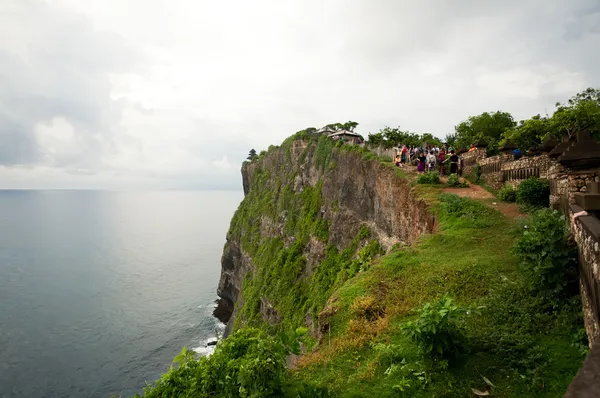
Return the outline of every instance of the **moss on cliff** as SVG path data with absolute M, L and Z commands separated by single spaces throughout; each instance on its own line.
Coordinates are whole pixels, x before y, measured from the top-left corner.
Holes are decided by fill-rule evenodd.
M 579 301 L 556 306 L 539 299 L 517 267 L 510 249 L 519 232 L 517 222 L 476 201 L 443 194 L 437 186 L 411 186 L 402 170 L 388 168 L 389 160 L 379 158 L 360 147 L 341 145 L 300 132 L 244 166 L 244 183 L 247 194 L 231 222 L 224 264 L 225 283 L 235 270 L 244 275 L 235 318 L 238 331 L 230 343 L 219 343 L 214 358 L 201 360 L 169 372 L 147 395 L 170 396 L 247 396 L 249 391 L 262 391 L 255 396 L 311 396 L 385 397 L 390 396 L 433 397 L 472 396 L 472 388 L 491 391 L 489 395 L 507 397 L 538 396 L 561 397 L 583 360 Z M 413 308 L 434 300 L 447 293 L 460 305 L 473 308 L 484 306 L 481 312 L 468 315 L 465 325 L 469 352 L 456 360 L 445 362 L 424 357 L 402 328 L 414 317 Z M 279 371 L 288 345 L 272 337 L 274 332 L 288 332 L 305 325 L 313 327 L 313 337 L 304 340 L 305 352 L 289 370 Z M 385 255 L 377 238 L 389 232 L 403 236 L 403 242 Z M 242 380 L 238 374 L 252 364 L 277 366 L 277 375 L 264 375 L 262 370 Z M 248 343 L 261 347 L 261 355 L 249 354 Z M 193 374 L 188 371 L 195 366 L 205 370 Z M 198 388 L 212 385 L 210 394 Z M 432 235 L 434 220 L 437 216 L 437 230 Z M 218 367 L 218 373 L 206 371 Z M 364 189 L 361 196 L 354 191 Z
M 524 275 L 517 270 L 516 261 L 510 251 L 518 232 L 517 223 L 480 202 L 440 193 L 439 189 L 430 188 L 420 193 L 429 198 L 439 218 L 439 231 L 408 247 L 397 249 L 375 261 L 369 270 L 354 277 L 335 292 L 321 320 L 329 332 L 326 340 L 315 350 L 302 357 L 296 364 L 294 374 L 297 379 L 329 387 L 335 396 L 375 396 L 448 397 L 472 395 L 471 388 L 482 390 L 488 388 L 484 376 L 493 383 L 492 395 L 505 397 L 540 396 L 561 397 L 583 361 L 577 335 L 582 323 L 578 299 L 563 307 L 556 307 L 535 296 Z M 467 317 L 466 324 L 469 353 L 448 366 L 425 359 L 401 327 L 415 317 L 411 310 L 447 292 L 461 305 L 469 307 L 485 306 L 481 313 Z M 378 316 L 367 317 L 365 308 Z
M 282 330 L 290 330 L 307 323 L 307 319 L 316 325 L 318 315 L 335 289 L 357 273 L 373 258 L 381 253 L 382 249 L 377 240 L 371 238 L 369 230 L 364 224 L 346 247 L 337 247 L 329 242 L 330 221 L 325 214 L 330 206 L 326 206 L 322 193 L 323 176 L 329 168 L 336 167 L 331 161 L 333 151 L 339 150 L 331 140 L 325 137 L 312 138 L 302 134 L 288 139 L 279 147 L 273 147 L 256 161 L 256 166 L 252 170 L 249 184 L 251 188 L 239 207 L 231 223 L 228 240 L 240 242 L 242 251 L 251 258 L 253 267 L 245 276 L 235 320 L 234 327 L 251 326 Z M 313 166 L 317 168 L 321 176 L 314 186 L 305 184 L 294 189 L 294 182 L 300 168 Z M 303 137 L 305 146 L 295 164 L 292 160 L 292 145 L 298 142 L 298 136 Z M 279 159 L 277 170 L 268 169 L 257 164 L 268 159 Z M 319 264 L 314 264 L 307 270 L 307 256 L 314 253 Z

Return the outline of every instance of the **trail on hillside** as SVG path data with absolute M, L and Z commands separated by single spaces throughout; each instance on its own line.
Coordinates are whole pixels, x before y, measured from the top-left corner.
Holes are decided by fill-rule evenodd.
M 458 196 L 478 200 L 480 200 L 488 206 L 500 212 L 507 217 L 512 218 L 520 217 L 525 215 L 519 210 L 518 205 L 513 203 L 507 203 L 499 201 L 494 195 L 479 185 L 469 184 L 467 188 L 451 187 L 444 188 L 442 191 L 446 193 L 456 194 Z M 416 172 L 415 167 L 406 167 L 402 169 L 410 179 L 416 179 L 419 174 Z M 447 176 L 440 176 L 441 183 L 446 184 L 447 182 Z M 468 183 L 462 176 L 459 181 Z
M 519 211 L 518 205 L 511 203 L 500 202 L 494 195 L 479 185 L 469 184 L 469 186 L 465 188 L 456 188 L 452 187 L 444 188 L 442 192 L 455 194 L 459 196 L 482 201 L 488 206 L 497 210 L 507 217 L 511 218 L 515 218 L 525 215 Z M 440 180 L 445 183 L 447 182 L 447 177 L 443 176 Z M 460 182 L 467 182 L 462 177 Z

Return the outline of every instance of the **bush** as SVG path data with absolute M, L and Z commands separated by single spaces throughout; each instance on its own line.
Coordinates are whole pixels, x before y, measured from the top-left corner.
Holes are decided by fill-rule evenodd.
M 439 173 L 435 172 L 426 172 L 426 173 L 419 175 L 417 179 L 417 183 L 420 184 L 436 184 L 440 183 Z
M 457 174 L 453 173 L 448 177 L 447 181 L 447 185 L 451 187 L 464 187 L 462 188 L 468 187 L 468 183 L 467 185 L 466 182 L 460 182 L 460 178 Z
M 208 357 L 203 357 L 198 360 L 191 359 L 184 351 L 178 358 L 181 365 L 177 368 L 172 367 L 154 386 L 150 386 L 144 389 L 144 397 L 187 397 L 210 396 L 245 397 L 260 397 L 283 396 L 286 387 L 287 375 L 285 359 L 287 352 L 282 342 L 257 329 L 245 328 L 234 333 L 226 339 L 218 344 L 212 356 Z
M 577 269 L 577 251 L 568 239 L 568 229 L 564 219 L 557 211 L 549 209 L 542 209 L 533 213 L 521 236 L 516 241 L 514 251 L 520 260 L 520 265 L 525 273 L 530 277 L 534 285 L 543 293 L 556 297 L 570 292 L 570 288 L 576 285 Z
M 534 177 L 530 177 L 530 178 L 520 183 L 516 192 L 516 201 L 518 204 L 532 207 L 549 207 L 549 194 L 550 194 L 548 181 Z
M 411 339 L 417 344 L 424 354 L 433 356 L 435 358 L 450 357 L 454 357 L 464 350 L 463 320 L 461 315 L 467 312 L 453 303 L 453 300 L 449 296 L 444 296 L 436 303 L 426 303 L 422 308 L 415 310 L 420 316 L 414 321 L 408 322 L 404 327 Z
M 515 202 L 516 198 L 516 192 L 513 186 L 511 185 L 504 185 L 499 190 L 497 195 L 499 200 L 503 201 L 504 202 Z
M 479 164 L 476 164 L 474 169 L 475 181 L 478 185 L 481 181 L 481 174 L 482 176 L 481 168 Z

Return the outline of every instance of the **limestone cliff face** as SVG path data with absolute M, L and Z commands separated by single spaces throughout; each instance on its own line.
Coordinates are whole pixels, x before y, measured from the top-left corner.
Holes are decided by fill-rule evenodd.
M 395 170 L 375 159 L 365 160 L 362 153 L 344 148 L 331 148 L 329 153 L 323 154 L 323 148 L 317 148 L 317 143 L 310 141 L 294 141 L 289 146 L 270 150 L 268 154 L 242 168 L 245 197 L 237 213 L 254 204 L 248 202 L 251 190 L 262 189 L 274 198 L 281 196 L 286 185 L 297 195 L 309 187 L 321 187 L 322 204 L 316 217 L 326 220 L 329 226 L 327 239 L 318 239 L 312 236 L 302 248 L 305 265 L 300 279 L 310 279 L 312 275 L 322 264 L 327 246 L 334 246 L 341 250 L 349 245 L 363 226 L 367 226 L 371 234 L 387 252 L 397 243 L 412 243 L 420 235 L 433 232 L 435 220 L 424 201 L 417 198 L 408 181 L 398 176 Z M 254 271 L 254 262 L 243 246 L 243 233 L 234 233 L 235 215 L 224 249 L 222 260 L 222 271 L 218 289 L 219 301 L 215 314 L 221 321 L 228 322 L 227 332 L 231 331 L 236 312 L 242 307 L 244 299 L 242 287 L 246 275 Z M 294 242 L 294 231 L 286 231 L 285 222 L 297 209 L 280 209 L 280 214 L 262 214 L 246 222 L 260 229 L 260 238 L 280 237 L 288 246 Z M 272 303 L 265 297 L 261 297 L 260 310 L 264 321 L 273 323 L 278 322 L 277 303 Z M 260 180 L 255 176 L 267 172 L 269 176 L 268 180 Z M 267 189 L 263 185 L 278 181 Z M 254 201 L 262 199 L 255 196 Z M 266 292 L 270 286 L 264 286 Z M 307 323 L 311 323 L 307 316 Z

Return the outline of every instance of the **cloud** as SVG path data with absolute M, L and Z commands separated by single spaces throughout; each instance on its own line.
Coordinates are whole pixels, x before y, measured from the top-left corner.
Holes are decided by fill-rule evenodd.
M 45 164 L 63 167 L 81 162 L 91 164 L 98 163 L 103 143 L 110 140 L 114 125 L 118 121 L 120 108 L 109 100 L 110 88 L 108 73 L 119 72 L 133 65 L 135 50 L 128 48 L 116 33 L 101 33 L 94 30 L 89 19 L 78 15 L 61 11 L 42 2 L 25 0 L 3 2 L 0 20 L 0 119 L 0 163 L 9 166 L 27 166 Z M 73 141 L 77 141 L 81 151 L 79 155 L 73 152 Z M 65 147 L 58 145 L 57 134 L 62 136 Z M 70 135 L 71 140 L 65 140 L 65 134 Z
M 85 0 L 4 0 L 0 6 L 0 162 L 1 187 L 136 188 L 239 188 L 239 165 L 252 147 L 260 151 L 302 128 L 348 119 L 360 122 L 359 131 L 364 134 L 388 125 L 444 136 L 461 120 L 484 111 L 506 110 L 521 119 L 552 110 L 554 104 L 589 86 L 600 86 L 600 8 L 596 0 L 550 1 L 516 0 L 482 2 L 474 0 L 440 1 L 355 0 L 307 1 L 271 0 L 215 2 L 191 0 Z

